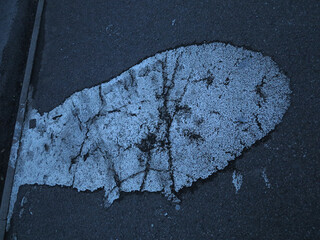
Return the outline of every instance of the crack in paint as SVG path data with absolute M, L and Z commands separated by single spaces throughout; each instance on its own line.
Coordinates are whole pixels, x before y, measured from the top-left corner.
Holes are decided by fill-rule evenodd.
M 26 124 L 34 118 L 34 128 L 25 127 L 18 162 L 12 199 L 13 203 L 20 185 L 36 183 L 40 184 L 72 186 L 80 191 L 104 188 L 107 207 L 120 196 L 120 192 L 142 191 L 161 192 L 169 199 L 178 202 L 177 194 L 182 187 L 190 186 L 195 181 L 206 178 L 215 172 L 222 169 L 232 160 L 274 128 L 280 121 L 289 104 L 289 91 L 288 80 L 275 65 L 261 64 L 251 69 L 249 65 L 272 61 L 258 53 L 218 43 L 184 47 L 155 55 L 126 71 L 116 78 L 107 83 L 76 93 L 55 109 L 41 116 L 31 108 Z M 234 56 L 236 60 L 227 58 L 228 53 Z M 261 73 L 265 75 L 257 85 L 256 79 L 261 79 Z M 234 71 L 242 71 L 238 78 Z M 268 109 L 276 109 L 271 113 L 263 110 Z M 268 87 L 275 82 L 275 89 Z M 260 69 L 256 74 L 252 69 Z

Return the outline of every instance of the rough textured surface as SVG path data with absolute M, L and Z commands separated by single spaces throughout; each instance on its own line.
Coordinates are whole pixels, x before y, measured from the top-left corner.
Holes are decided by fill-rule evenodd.
M 136 65 L 109 82 L 74 94 L 61 105 L 42 116 L 34 109 L 29 112 L 24 129 L 21 147 L 17 165 L 13 195 L 17 195 L 18 187 L 24 184 L 39 184 L 71 186 L 81 191 L 104 188 L 107 207 L 117 198 L 121 191 L 127 192 L 136 191 L 163 192 L 170 200 L 179 201 L 174 194 L 185 186 L 189 186 L 199 178 L 205 179 L 213 173 L 226 167 L 229 161 L 240 155 L 242 151 L 263 137 L 279 123 L 289 104 L 289 82 L 271 59 L 259 53 L 219 43 L 194 45 L 164 52 L 151 57 Z
M 42 113 L 54 109 L 73 93 L 99 84 L 115 77 L 141 60 L 168 49 L 198 43 L 222 41 L 239 46 L 247 46 L 272 58 L 290 79 L 291 103 L 280 124 L 265 138 L 258 142 L 224 169 L 203 180 L 199 180 L 190 187 L 180 190 L 178 196 L 181 201 L 181 209 L 177 212 L 174 205 L 161 194 L 145 192 L 125 193 L 106 210 L 103 206 L 104 190 L 80 192 L 71 187 L 39 185 L 25 185 L 20 187 L 7 239 L 105 239 L 107 235 L 111 239 L 270 239 L 320 239 L 319 205 L 320 187 L 320 151 L 319 147 L 320 131 L 319 93 L 320 47 L 319 35 L 320 19 L 320 2 L 316 0 L 305 1 L 275 0 L 256 1 L 220 0 L 209 0 L 187 1 L 183 0 L 139 1 L 115 0 L 79 0 L 76 4 L 68 0 L 46 1 L 32 83 L 35 90 L 32 105 Z M 234 171 L 243 175 L 243 183 L 237 194 L 232 183 Z M 23 197 L 28 199 L 20 219 L 19 214 Z M 267 187 L 262 176 L 264 168 L 271 187 Z
M 1 112 L 0 117 L 0 202 L 1 200 L 9 159 L 11 145 L 18 107 L 19 99 L 28 52 L 29 44 L 31 36 L 35 13 L 36 5 L 36 1 L 20 1 L 16 0 L 10 1 L 0 1 L 0 83 L 0 108 Z

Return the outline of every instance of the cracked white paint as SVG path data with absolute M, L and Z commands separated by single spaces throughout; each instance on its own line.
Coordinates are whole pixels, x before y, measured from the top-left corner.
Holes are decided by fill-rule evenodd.
M 279 123 L 289 105 L 289 81 L 270 58 L 259 53 L 220 43 L 183 47 L 157 54 L 134 66 L 109 82 L 75 93 L 62 104 L 51 111 L 42 115 L 35 110 L 29 110 L 23 132 L 13 188 L 9 218 L 15 201 L 19 186 L 26 184 L 38 184 L 71 186 L 81 191 L 104 188 L 107 206 L 120 196 L 121 191 L 127 192 L 136 191 L 163 192 L 169 199 L 176 201 L 175 193 L 200 178 L 205 179 L 213 173 L 226 167 L 229 161 L 235 159 L 241 152 L 263 137 Z M 36 121 L 36 128 L 29 128 L 29 120 Z
M 235 188 L 236 192 L 237 194 L 240 189 L 242 185 L 243 179 L 243 178 L 242 174 L 236 171 L 234 171 L 232 177 L 232 179 L 233 177 L 232 182 Z

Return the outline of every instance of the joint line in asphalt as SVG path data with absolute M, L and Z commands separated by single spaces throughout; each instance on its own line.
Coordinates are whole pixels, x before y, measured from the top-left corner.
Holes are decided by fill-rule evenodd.
M 34 60 L 35 53 L 37 45 L 37 41 L 39 33 L 42 13 L 43 12 L 44 0 L 39 0 L 36 13 L 33 29 L 29 50 L 22 87 L 20 96 L 19 105 L 14 132 L 10 155 L 4 188 L 1 204 L 0 213 L 0 239 L 4 239 L 6 229 L 7 217 L 9 206 L 11 193 L 15 172 L 16 161 L 20 144 L 20 140 L 25 113 L 26 103 L 28 95 L 28 91 L 31 77 Z

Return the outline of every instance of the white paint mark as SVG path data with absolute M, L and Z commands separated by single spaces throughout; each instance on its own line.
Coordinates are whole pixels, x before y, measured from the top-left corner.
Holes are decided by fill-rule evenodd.
M 181 209 L 180 205 L 176 205 L 175 208 L 175 210 L 179 211 Z
M 233 178 L 232 182 L 236 190 L 236 192 L 237 194 L 240 189 L 243 181 L 243 177 L 242 174 L 241 174 L 238 172 L 234 171 L 232 177 Z
M 23 207 L 25 203 L 26 205 L 27 201 L 27 197 L 24 196 L 21 201 L 20 203 L 20 207 Z
M 176 21 L 176 19 L 173 19 L 172 22 L 172 26 L 174 26 Z
M 20 208 L 19 215 L 19 219 L 21 219 L 24 212 L 24 204 L 28 203 L 27 202 L 27 198 L 28 197 L 24 196 L 21 201 L 20 204 L 21 210 Z
M 265 182 L 267 188 L 271 188 L 271 185 L 268 178 L 266 174 L 266 169 L 264 168 L 261 175 Z
M 16 170 L 8 220 L 10 219 L 19 186 L 26 184 L 38 184 L 70 186 L 81 191 L 103 188 L 105 192 L 105 205 L 110 206 L 114 200 L 118 198 L 121 192 L 142 191 L 161 192 L 171 200 L 177 202 L 176 192 L 200 178 L 204 179 L 227 166 L 228 162 L 240 155 L 242 151 L 267 134 L 279 123 L 289 105 L 289 80 L 271 59 L 259 53 L 220 43 L 198 45 L 183 47 L 157 54 L 134 66 L 109 82 L 75 93 L 62 104 L 51 111 L 42 115 L 35 110 L 30 109 L 26 116 Z M 28 121 L 35 118 L 36 127 L 29 129 Z

